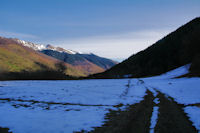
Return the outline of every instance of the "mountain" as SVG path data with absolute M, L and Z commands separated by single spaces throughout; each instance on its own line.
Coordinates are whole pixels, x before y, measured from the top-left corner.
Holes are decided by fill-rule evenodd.
M 65 62 L 72 65 L 72 66 L 77 67 L 83 71 L 84 71 L 84 74 L 87 75 L 99 72 L 103 72 L 104 70 L 104 69 L 98 66 L 91 62 L 80 56 L 78 55 L 80 54 L 71 54 L 64 52 L 59 52 L 54 50 L 50 50 L 46 49 L 48 50 L 42 50 L 41 52 L 47 55 L 55 58 Z
M 76 67 L 82 71 L 83 71 L 84 75 L 87 75 L 105 71 L 106 70 L 117 64 L 117 62 L 111 60 L 106 58 L 100 57 L 91 53 L 92 54 L 82 54 L 82 53 L 71 50 L 66 49 L 59 47 L 55 47 L 49 44 L 45 46 L 46 45 L 37 44 L 21 40 L 17 39 L 15 40 L 19 43 L 20 43 L 25 46 L 37 51 L 42 52 L 42 53 L 57 59 L 65 62 L 72 65 L 72 66 Z
M 72 51 L 66 51 L 65 49 L 61 51 L 49 49 L 45 49 L 47 50 L 42 50 L 41 52 L 49 56 L 51 56 L 57 59 L 61 60 L 74 66 L 76 66 L 82 68 L 88 72 L 88 74 L 100 72 L 104 71 L 108 69 L 117 64 L 117 62 L 115 62 L 109 59 L 103 58 L 93 54 L 83 54 L 73 51 L 73 53 L 69 53 Z
M 77 54 L 80 56 L 95 64 L 99 66 L 105 70 L 106 70 L 112 67 L 117 64 L 118 64 L 118 62 L 105 58 L 97 56 L 97 55 L 90 53 L 92 54 Z
M 75 67 L 69 64 L 62 62 L 61 61 L 46 55 L 33 49 L 23 45 L 16 39 L 12 39 L 1 37 L 0 38 L 0 79 L 20 79 L 18 78 L 25 79 L 59 79 L 65 77 L 66 75 L 75 76 L 85 76 L 84 72 L 78 68 Z
M 47 45 L 45 49 L 39 51 L 49 56 L 51 56 L 57 59 L 61 60 L 74 66 L 77 66 L 84 69 L 84 70 L 88 71 L 88 74 L 95 73 L 101 71 L 101 72 L 106 70 L 117 64 L 118 63 L 114 61 L 106 58 L 100 57 L 94 54 L 90 53 L 91 54 L 86 54 L 78 52 L 72 50 L 68 50 L 60 47 L 55 47 L 51 45 Z
M 187 76 L 200 76 L 200 22 L 200 18 L 198 17 L 187 23 L 168 35 L 146 49 L 134 55 L 133 55 L 124 61 L 116 65 L 110 69 L 102 73 L 96 74 L 89 76 L 92 78 L 113 78 L 134 77 L 144 77 L 158 75 L 187 64 L 191 64 L 190 69 L 189 67 L 190 72 Z

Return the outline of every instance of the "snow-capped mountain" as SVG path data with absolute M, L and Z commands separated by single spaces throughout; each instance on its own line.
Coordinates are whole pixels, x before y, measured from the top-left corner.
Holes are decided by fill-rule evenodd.
M 47 48 L 46 47 L 45 45 L 37 44 L 30 42 L 25 41 L 23 40 L 15 39 L 17 42 L 25 46 L 33 49 L 39 51 Z
M 64 52 L 70 54 L 79 54 L 79 52 L 67 49 L 66 49 L 59 47 L 55 47 L 49 44 L 47 45 L 46 46 L 46 50 L 53 50 L 59 52 Z M 44 48 L 43 50 L 45 50 Z
M 63 71 L 61 72 L 61 64 L 62 66 L 62 71 L 66 66 L 67 70 L 64 74 L 69 75 L 75 77 L 82 76 L 86 76 L 86 71 L 83 70 L 73 66 L 67 63 L 61 62 L 59 60 L 46 55 L 37 50 L 39 49 L 43 49 L 43 48 L 32 43 L 23 42 L 15 39 L 2 37 L 0 35 L 0 80 L 17 79 L 50 79 L 48 78 L 62 79 Z M 24 45 L 21 44 L 24 43 Z
M 33 49 L 47 55 L 52 57 L 70 64 L 76 67 L 78 67 L 80 68 L 85 70 L 83 71 L 87 71 L 86 75 L 93 73 L 100 72 L 101 72 L 108 69 L 117 64 L 118 63 L 114 61 L 106 58 L 100 57 L 92 53 L 84 53 L 71 50 L 62 48 L 60 47 L 56 47 L 52 45 L 48 44 L 49 45 L 37 44 L 31 42 L 23 41 L 25 40 L 13 39 L 18 42 L 16 43 L 22 44 L 22 45 Z
M 53 50 L 59 52 L 65 52 L 69 54 L 79 54 L 79 52 L 67 49 L 62 48 L 60 47 L 56 47 L 49 44 L 48 45 L 38 44 L 22 40 L 16 39 L 15 39 L 17 42 L 25 46 L 33 49 L 38 51 L 45 50 Z

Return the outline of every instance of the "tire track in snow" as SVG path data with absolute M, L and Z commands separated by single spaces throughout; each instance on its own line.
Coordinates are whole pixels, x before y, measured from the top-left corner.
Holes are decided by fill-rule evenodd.
M 127 84 L 126 87 L 126 88 L 123 92 L 119 97 L 121 98 L 125 98 L 128 93 L 131 86 L 131 79 L 129 79 Z
M 183 109 L 184 106 L 181 104 L 176 103 L 173 98 L 168 96 L 166 98 L 166 95 L 162 93 L 157 90 L 158 94 L 157 96 L 159 99 L 160 103 L 158 104 L 159 108 L 159 112 L 158 119 L 157 123 L 154 129 L 154 132 L 157 133 L 171 133 L 175 132 L 180 133 L 198 133 L 198 132 L 195 127 L 194 127 L 186 114 Z
M 187 116 L 183 109 L 185 106 L 181 104 L 179 104 L 171 97 L 164 94 L 157 90 L 157 89 L 145 86 L 145 84 L 143 80 L 139 79 L 138 83 L 144 86 L 147 90 L 147 95 L 144 96 L 144 100 L 143 100 L 139 103 L 134 104 L 129 106 L 126 110 L 122 111 L 120 110 L 116 111 L 112 111 L 112 109 L 106 116 L 107 121 L 106 121 L 102 127 L 95 127 L 93 131 L 89 132 L 92 133 L 150 133 L 198 133 L 197 129 L 192 125 L 192 123 Z M 81 131 L 84 132 L 86 131 Z
M 158 108 L 155 109 L 155 113 L 156 111 L 158 116 L 157 121 L 156 125 L 154 120 L 154 123 L 151 124 L 154 125 L 154 129 L 151 127 L 150 133 L 169 133 L 173 132 L 188 133 L 196 133 L 198 132 L 196 128 L 195 128 L 187 115 L 184 111 L 184 107 L 188 106 L 187 105 L 179 104 L 171 97 L 165 94 L 160 92 L 158 89 L 150 87 L 145 87 L 148 89 L 153 93 L 156 98 L 154 101 L 158 98 L 159 102 L 158 104 L 157 102 Z M 153 118 L 154 112 L 152 113 L 152 119 L 154 119 L 156 118 Z M 194 106 L 198 105 L 200 104 L 196 104 Z M 154 108 L 156 107 L 155 105 Z

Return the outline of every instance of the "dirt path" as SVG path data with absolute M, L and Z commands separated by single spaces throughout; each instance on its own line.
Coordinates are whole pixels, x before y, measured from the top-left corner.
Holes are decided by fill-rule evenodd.
M 157 96 L 159 99 L 160 103 L 158 104 L 159 108 L 159 112 L 158 121 L 154 130 L 155 132 L 156 133 L 198 133 L 198 132 L 194 126 L 192 126 L 192 123 L 187 116 L 183 109 L 184 107 L 183 105 L 179 104 L 178 103 L 174 101 L 174 99 L 170 97 L 166 97 L 165 95 L 160 92 L 159 91 Z
M 185 106 L 177 103 L 174 99 L 168 96 L 167 96 L 155 89 L 150 88 L 146 87 L 147 89 L 147 95 L 144 96 L 144 100 L 143 100 L 139 103 L 132 105 L 129 106 L 126 110 L 122 111 L 120 110 L 116 111 L 110 110 L 110 111 L 106 116 L 106 120 L 105 124 L 101 127 L 95 127 L 93 131 L 90 131 L 90 133 L 150 133 L 148 132 L 155 133 L 198 133 L 197 129 L 192 125 L 192 123 L 187 116 L 183 109 Z M 154 120 L 154 124 L 155 124 L 152 129 L 151 125 L 152 126 L 151 120 L 156 119 L 152 117 L 153 112 L 153 108 L 157 107 L 158 111 L 156 120 Z M 87 132 L 85 131 L 80 131 L 83 132 Z
M 139 103 L 132 105 L 131 105 L 124 111 L 120 111 L 122 110 L 115 111 L 111 110 L 106 116 L 107 121 L 105 123 L 102 127 L 97 127 L 92 131 L 89 133 L 149 133 L 150 127 L 150 121 L 153 109 L 154 102 L 153 104 L 154 97 L 152 93 L 148 90 L 146 91 L 147 95 L 144 96 L 144 100 L 143 100 Z M 82 133 L 88 131 L 81 131 Z M 79 133 L 81 132 L 76 132 Z

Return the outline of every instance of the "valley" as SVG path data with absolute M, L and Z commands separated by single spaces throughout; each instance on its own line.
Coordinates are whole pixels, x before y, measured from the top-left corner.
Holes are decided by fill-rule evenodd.
M 16 133 L 39 132 L 37 133 L 48 132 L 62 132 L 66 133 L 75 132 L 109 132 L 113 133 L 122 132 L 126 133 L 131 132 L 172 132 L 176 131 L 185 132 L 200 132 L 199 117 L 195 117 L 200 109 L 198 105 L 200 102 L 199 91 L 200 91 L 198 87 L 191 87 L 191 85 L 196 86 L 200 83 L 200 78 L 186 78 L 174 79 L 172 78 L 188 72 L 187 67 L 183 66 L 165 74 L 155 77 L 135 79 L 111 79 L 89 80 L 51 81 L 0 81 L 0 115 L 1 119 L 0 124 L 2 128 L 9 128 L 9 131 Z
M 75 79 L 79 77 L 85 77 L 91 74 L 102 72 L 117 64 L 117 62 L 111 60 L 106 58 L 100 57 L 96 55 L 92 54 L 82 54 L 71 50 L 67 50 L 62 48 L 49 45 L 46 46 L 42 45 L 11 38 L 0 37 L 0 80 L 32 80 L 36 79 L 41 80 L 52 80 Z
M 200 133 L 200 15 L 200 0 L 179 0 L 173 1 L 165 0 L 161 1 L 157 0 L 142 1 L 134 0 L 24 0 L 17 1 L 13 0 L 1 0 L 0 17 L 1 17 L 0 26 L 0 133 Z

